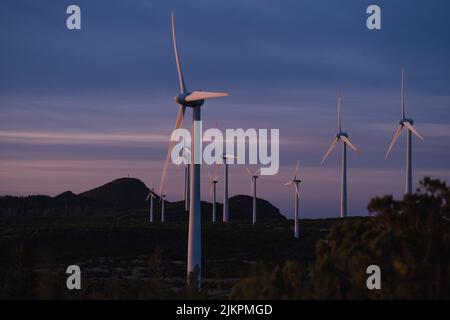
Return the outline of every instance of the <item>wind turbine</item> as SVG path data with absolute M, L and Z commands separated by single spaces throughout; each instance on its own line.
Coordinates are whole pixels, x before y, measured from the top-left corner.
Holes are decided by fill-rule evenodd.
M 355 145 L 352 144 L 348 137 L 348 134 L 342 131 L 341 126 L 340 107 L 341 96 L 339 92 L 338 96 L 337 109 L 337 134 L 323 158 L 320 164 L 323 164 L 325 160 L 328 156 L 335 148 L 339 142 L 339 140 L 343 142 L 342 146 L 341 173 L 341 188 L 340 211 L 340 217 L 343 218 L 347 216 L 347 145 L 352 149 L 357 152 L 359 152 Z
M 260 169 L 258 169 L 252 173 L 246 166 L 246 170 L 250 177 L 251 178 L 250 183 L 250 191 L 253 192 L 253 200 L 252 219 L 252 223 L 255 224 L 256 222 L 256 213 L 257 215 L 256 208 L 256 181 L 259 176 Z
M 227 93 L 219 92 L 208 92 L 198 91 L 188 92 L 186 88 L 176 41 L 176 37 L 174 25 L 174 14 L 172 11 L 172 37 L 179 82 L 180 92 L 174 99 L 180 106 L 177 118 L 175 124 L 175 129 L 179 129 L 183 121 L 186 108 L 188 107 L 192 108 L 193 114 L 193 119 L 192 135 L 194 138 L 192 143 L 190 173 L 190 203 L 188 240 L 187 267 L 188 279 L 191 274 L 196 273 L 200 281 L 201 263 L 201 227 L 200 184 L 200 165 L 196 159 L 201 156 L 201 145 L 197 146 L 195 137 L 200 135 L 201 133 L 195 123 L 201 121 L 201 107 L 207 99 L 229 96 Z M 164 165 L 161 179 L 160 190 L 163 189 L 166 172 L 171 156 L 171 152 L 175 142 L 171 141 Z
M 405 190 L 405 194 L 412 194 L 412 136 L 411 132 L 419 138 L 419 139 L 424 140 L 424 139 L 420 134 L 414 127 L 414 122 L 411 118 L 406 118 L 405 112 L 404 99 L 404 70 L 402 67 L 401 80 L 401 118 L 399 121 L 399 125 L 395 132 L 386 154 L 385 159 L 387 158 L 394 145 L 395 145 L 399 138 L 403 129 L 406 128 L 407 132 L 406 155 L 406 167 Z
M 216 222 L 216 186 L 218 182 L 219 175 L 215 175 L 217 174 L 215 172 L 214 175 L 212 175 L 208 172 L 209 177 L 210 181 L 210 192 L 209 197 L 213 196 L 212 218 L 212 222 Z
M 153 200 L 157 197 L 154 194 L 153 188 L 152 190 L 149 190 L 148 197 L 147 195 L 146 201 L 150 201 L 150 222 L 153 223 L 154 219 L 154 213 L 153 215 L 154 209 L 154 205 Z
M 164 223 L 165 221 L 165 199 L 166 195 L 165 194 L 161 194 L 160 198 L 161 206 L 161 223 Z
M 298 160 L 297 164 L 293 177 L 289 181 L 285 183 L 285 186 L 289 185 L 293 185 L 295 189 L 295 210 L 294 229 L 294 234 L 295 238 L 299 238 L 299 185 L 302 181 L 299 179 L 297 179 L 297 175 L 299 167 L 299 162 Z
M 228 201 L 228 187 L 229 183 L 228 172 L 228 159 L 237 159 L 237 157 L 227 154 L 223 153 L 223 157 L 222 157 L 225 169 L 225 175 L 224 173 L 225 179 L 224 194 L 223 213 L 223 222 L 228 222 L 229 218 Z

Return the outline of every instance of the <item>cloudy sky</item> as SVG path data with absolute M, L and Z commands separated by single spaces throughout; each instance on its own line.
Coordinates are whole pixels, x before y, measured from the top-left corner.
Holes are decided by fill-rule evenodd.
M 66 190 L 81 192 L 122 176 L 138 177 L 151 187 L 158 187 L 162 164 L 178 108 L 172 98 L 179 90 L 171 40 L 170 11 L 175 9 L 178 42 L 188 89 L 221 90 L 231 93 L 230 97 L 208 103 L 203 109 L 204 128 L 213 127 L 217 121 L 221 128 L 280 128 L 280 170 L 278 175 L 258 180 L 258 195 L 270 201 L 289 217 L 293 214 L 293 190 L 282 185 L 293 171 L 297 159 L 301 160 L 302 194 L 301 205 L 302 215 L 308 217 L 338 217 L 339 201 L 339 152 L 333 153 L 322 167 L 320 161 L 336 132 L 336 91 L 341 89 L 343 126 L 362 153 L 349 152 L 349 211 L 351 215 L 367 215 L 366 204 L 375 195 L 393 194 L 399 198 L 404 188 L 404 136 L 386 162 L 384 156 L 400 115 L 400 70 L 405 67 L 406 115 L 413 118 L 426 141 L 413 140 L 414 186 L 425 175 L 450 180 L 450 24 L 450 3 L 445 0 L 423 1 L 291 0 L 229 0 L 225 1 L 197 0 L 193 1 L 119 0 L 2 0 L 0 7 L 0 194 L 57 194 Z M 171 165 L 167 178 L 168 200 L 181 200 L 183 169 Z M 249 182 L 242 165 L 230 168 L 231 194 L 249 193 Z M 371 31 L 366 28 L 366 7 L 374 2 L 382 8 L 382 30 Z M 81 6 L 82 31 L 69 31 L 66 27 L 66 9 L 71 3 Z M 203 199 L 208 201 L 208 177 L 204 166 L 202 180 Z

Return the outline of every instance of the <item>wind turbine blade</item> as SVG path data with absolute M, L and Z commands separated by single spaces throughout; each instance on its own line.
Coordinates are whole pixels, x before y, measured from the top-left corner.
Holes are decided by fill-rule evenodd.
M 245 167 L 246 170 L 249 176 L 252 177 L 252 173 L 251 172 L 248 168 L 249 167 Z
M 153 189 L 150 189 L 147 197 L 146 200 L 147 201 L 151 198 L 149 197 L 156 198 L 155 195 L 155 193 Z
M 296 168 L 294 172 L 293 179 L 291 180 L 295 180 L 298 172 L 299 166 L 299 159 L 297 162 Z
M 356 146 L 354 146 L 348 138 L 344 136 L 341 137 L 344 142 L 345 143 L 353 149 L 354 151 L 359 152 L 359 151 Z
M 403 127 L 401 124 L 396 130 L 394 134 L 393 138 L 390 144 L 386 154 L 385 158 L 386 160 L 390 152 L 400 136 L 402 131 Z
M 224 97 L 229 95 L 228 93 L 220 92 L 210 92 L 198 91 L 194 91 L 185 98 L 186 101 L 190 102 L 194 101 L 210 99 L 215 98 Z
M 296 182 L 295 186 L 295 190 L 298 197 L 299 196 L 299 192 L 298 185 Z
M 323 158 L 321 162 L 321 164 L 323 164 L 325 160 L 334 149 L 336 146 L 339 140 L 339 137 L 336 137 L 331 144 L 329 148 Z
M 183 151 L 182 160 L 183 158 L 186 164 L 189 163 L 189 160 L 191 156 L 190 152 L 186 149 L 183 149 Z
M 228 154 L 224 154 L 223 157 L 227 159 L 239 159 L 237 158 L 239 157 L 235 156 Z
M 208 176 L 211 182 L 213 180 L 210 172 L 208 168 Z
M 424 139 L 420 134 L 414 127 L 414 126 L 407 122 L 404 122 L 405 127 L 415 134 L 416 136 L 422 140 L 424 140 Z
M 173 44 L 176 62 L 178 74 L 180 89 L 181 94 L 182 93 L 186 93 L 186 89 L 183 75 L 182 70 L 181 63 L 178 50 L 177 47 L 176 37 L 174 23 L 174 13 L 172 10 L 172 32 Z
M 187 156 L 191 156 L 190 148 L 184 146 L 183 149 L 183 154 L 185 152 Z
M 220 168 L 220 164 L 216 164 L 215 169 L 213 175 L 213 176 L 217 177 L 213 179 L 218 179 L 220 175 L 218 172 L 219 168 Z
M 171 154 L 171 152 L 175 143 L 175 141 L 171 141 L 169 147 L 164 164 L 160 183 L 159 193 L 162 194 L 167 168 L 170 160 Z M 183 121 L 186 107 L 184 106 L 180 106 L 179 112 L 176 121 L 175 125 L 175 129 L 181 128 L 180 127 Z
M 293 180 L 290 180 L 283 185 L 287 186 L 293 184 Z
M 341 93 L 339 89 L 338 95 L 337 112 L 338 129 L 338 133 L 342 132 L 341 131 L 341 120 L 340 113 L 341 97 Z
M 401 113 L 402 119 L 405 119 L 405 115 L 404 98 L 404 69 L 402 66 L 401 81 Z
M 210 184 L 209 197 L 210 199 L 212 197 L 213 185 L 215 185 L 211 182 Z
M 258 169 L 254 171 L 253 175 L 255 176 L 259 176 L 260 174 L 260 168 L 258 168 Z
M 154 190 L 154 189 L 153 187 L 150 191 L 151 196 L 154 198 L 156 198 L 156 194 Z

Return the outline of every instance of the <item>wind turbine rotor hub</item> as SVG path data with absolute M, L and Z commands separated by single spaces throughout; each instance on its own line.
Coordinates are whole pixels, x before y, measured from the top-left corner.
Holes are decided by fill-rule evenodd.
M 404 125 L 405 122 L 410 123 L 408 124 L 414 125 L 414 121 L 411 119 L 410 119 L 404 118 L 406 119 L 401 119 L 399 122 L 400 125 Z
M 340 132 L 337 136 L 338 138 L 343 136 L 348 138 L 348 134 L 344 132 Z
M 179 94 L 174 98 L 177 103 L 184 106 L 193 108 L 202 106 L 204 104 L 204 100 L 188 101 L 186 101 L 186 97 L 190 95 L 190 93 L 183 93 Z

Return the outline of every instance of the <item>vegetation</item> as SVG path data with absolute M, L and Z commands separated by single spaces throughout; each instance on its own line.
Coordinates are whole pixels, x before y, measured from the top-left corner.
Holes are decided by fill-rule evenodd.
M 251 276 L 241 280 L 234 286 L 230 295 L 232 299 L 362 299 L 450 299 L 450 268 L 449 264 L 450 250 L 449 214 L 450 190 L 442 181 L 424 178 L 416 194 L 406 196 L 400 201 L 395 201 L 392 196 L 372 199 L 368 206 L 368 210 L 377 216 L 364 220 L 346 220 L 335 224 L 325 239 L 317 242 L 314 262 L 308 267 L 301 267 L 297 262 L 287 261 L 271 269 L 263 266 L 255 269 Z M 368 290 L 366 286 L 366 268 L 373 263 L 381 268 L 382 290 Z

